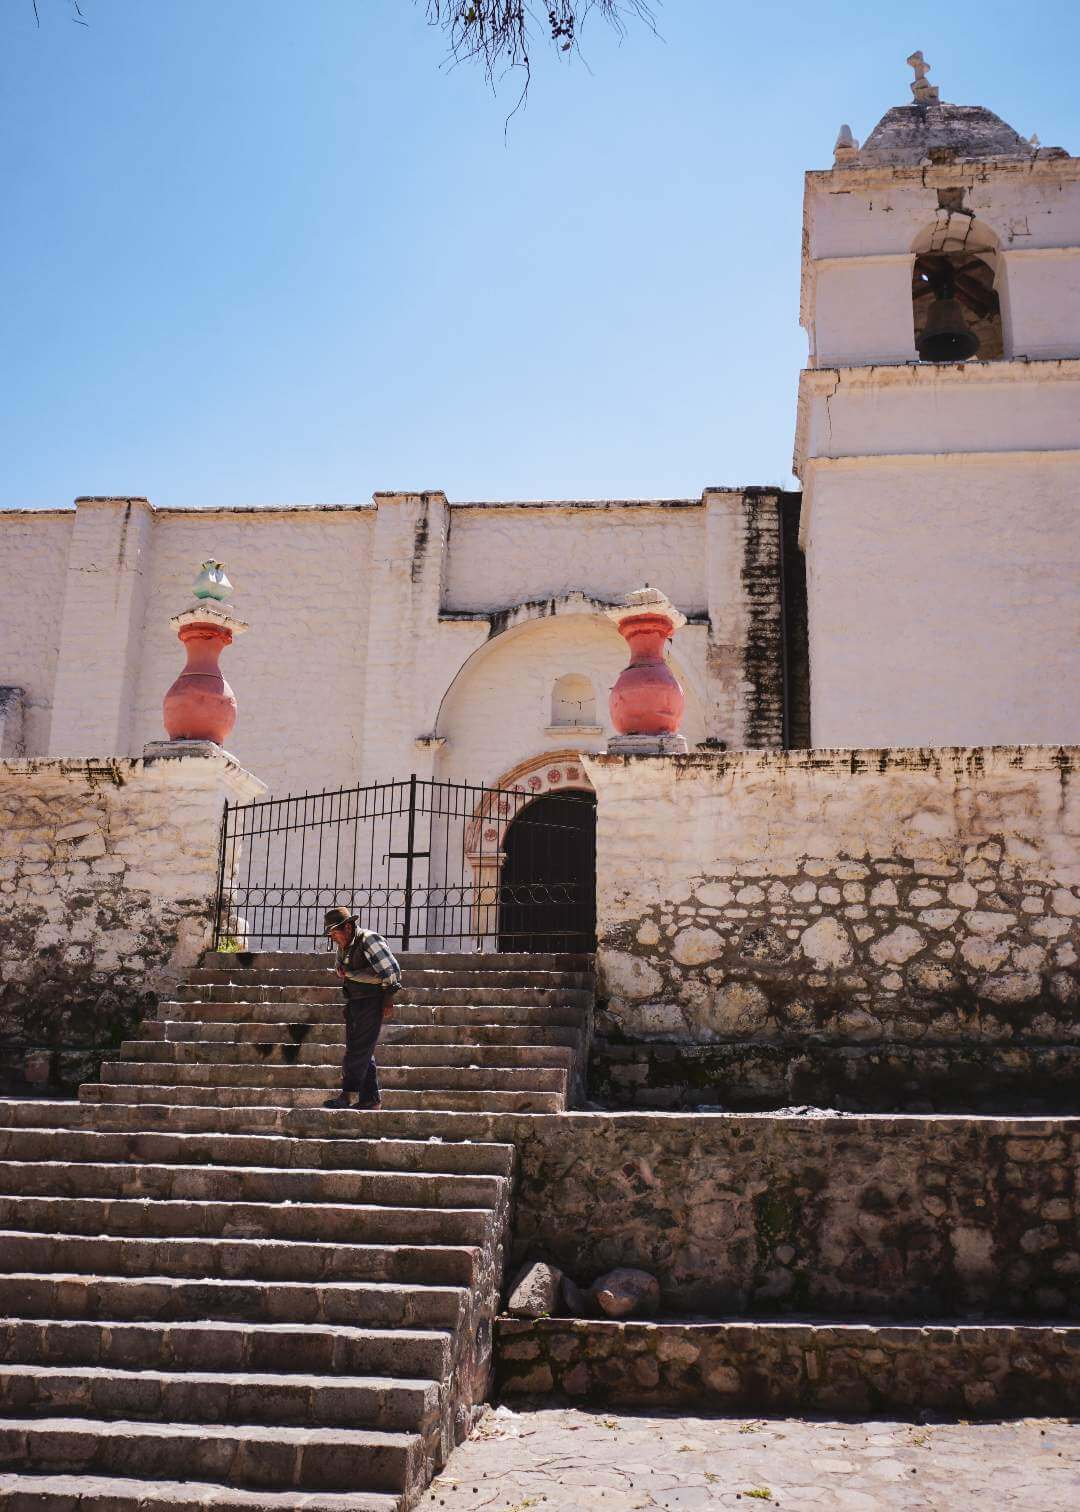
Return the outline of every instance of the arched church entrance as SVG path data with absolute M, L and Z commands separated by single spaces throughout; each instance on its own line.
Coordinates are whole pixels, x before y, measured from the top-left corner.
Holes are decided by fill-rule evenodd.
M 498 947 L 499 951 L 556 952 L 592 951 L 595 947 L 596 907 L 596 797 L 591 790 L 550 791 L 527 805 L 507 826 L 503 839 L 504 860 L 501 867 Z

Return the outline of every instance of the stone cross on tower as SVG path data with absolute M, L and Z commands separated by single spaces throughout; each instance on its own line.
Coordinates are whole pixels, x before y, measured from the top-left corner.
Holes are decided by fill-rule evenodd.
M 928 104 L 937 102 L 939 97 L 939 91 L 937 87 L 930 84 L 926 77 L 931 65 L 926 62 L 922 51 L 918 50 L 912 53 L 906 60 L 908 64 L 915 71 L 915 78 L 910 87 L 917 103 L 922 104 Z

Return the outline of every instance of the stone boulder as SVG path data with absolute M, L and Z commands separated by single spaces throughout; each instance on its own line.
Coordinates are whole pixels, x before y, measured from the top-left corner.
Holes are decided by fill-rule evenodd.
M 608 1317 L 619 1318 L 635 1314 L 646 1317 L 653 1314 L 659 1309 L 660 1291 L 658 1280 L 648 1273 L 634 1268 L 621 1267 L 604 1274 L 593 1283 L 592 1291 L 601 1309 Z
M 558 1314 L 561 1285 L 564 1279 L 563 1274 L 558 1268 L 541 1262 L 524 1265 L 511 1285 L 506 1312 L 515 1317 L 532 1318 Z

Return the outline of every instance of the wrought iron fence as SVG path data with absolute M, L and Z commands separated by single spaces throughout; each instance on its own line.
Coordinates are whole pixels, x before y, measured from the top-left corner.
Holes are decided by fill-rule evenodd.
M 534 951 L 591 951 L 595 942 L 595 800 L 591 793 L 574 790 L 536 796 L 522 786 L 506 789 L 412 777 L 406 780 L 257 801 L 226 808 L 222 835 L 215 947 L 254 950 L 323 948 L 322 917 L 326 908 L 342 903 L 401 950 L 463 948 Z

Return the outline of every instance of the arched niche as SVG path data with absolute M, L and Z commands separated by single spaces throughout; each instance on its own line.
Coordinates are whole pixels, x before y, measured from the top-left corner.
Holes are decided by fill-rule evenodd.
M 980 360 L 994 360 L 1004 356 L 1003 326 L 998 287 L 1000 269 L 999 240 L 990 227 L 965 213 L 945 212 L 922 230 L 913 243 L 912 296 L 914 335 L 917 350 L 938 290 L 950 290 L 961 307 L 965 325 L 977 337 L 979 345 L 974 357 Z
M 437 774 L 440 778 L 489 784 L 533 753 L 573 740 L 577 751 L 601 751 L 613 732 L 608 709 L 608 692 L 629 658 L 626 647 L 613 622 L 598 612 L 577 611 L 526 619 L 491 637 L 468 658 L 446 691 L 437 714 L 434 734 L 445 743 L 439 749 Z M 591 683 L 596 699 L 596 724 L 592 727 L 552 726 L 552 688 L 568 667 Z M 687 692 L 683 729 L 691 746 L 705 739 L 706 728 L 700 699 L 679 662 L 677 641 L 669 663 Z
M 597 726 L 597 701 L 594 687 L 591 679 L 582 673 L 572 672 L 556 678 L 552 691 L 551 701 L 550 724 L 552 729 L 583 727 L 589 728 Z

